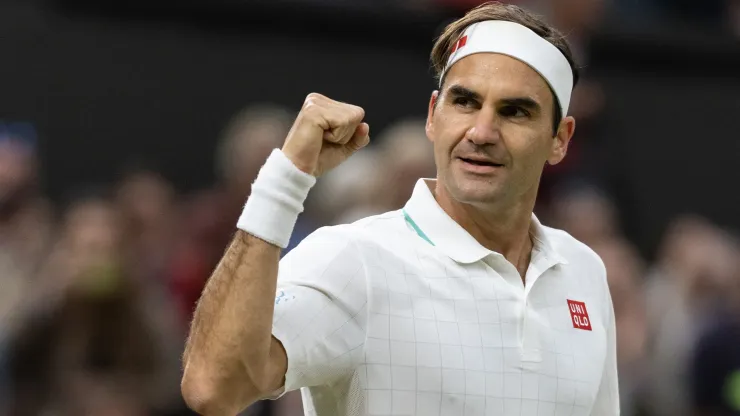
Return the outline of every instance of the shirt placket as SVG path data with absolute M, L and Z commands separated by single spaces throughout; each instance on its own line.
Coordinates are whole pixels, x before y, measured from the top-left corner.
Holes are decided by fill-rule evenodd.
M 513 265 L 498 255 L 494 254 L 485 262 L 506 281 L 509 291 L 516 298 L 514 315 L 516 319 L 516 332 L 519 357 L 522 367 L 528 367 L 542 361 L 541 341 L 536 332 L 531 330 L 530 325 L 537 325 L 533 320 L 531 304 L 532 289 L 544 272 L 556 263 L 540 253 L 536 252 L 529 267 L 523 283 L 519 273 Z

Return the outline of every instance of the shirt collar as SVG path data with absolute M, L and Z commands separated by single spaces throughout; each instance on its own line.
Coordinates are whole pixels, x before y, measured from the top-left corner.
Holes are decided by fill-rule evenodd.
M 434 186 L 436 181 L 432 179 L 419 179 L 416 184 L 411 197 L 407 202 L 403 210 L 406 220 L 419 236 L 442 251 L 446 255 L 457 262 L 467 264 L 476 262 L 492 254 L 502 256 L 484 247 L 471 235 L 447 214 L 439 205 L 433 195 L 430 186 Z M 532 228 L 534 245 L 532 259 L 537 255 L 542 255 L 554 263 L 567 264 L 567 261 L 554 250 L 552 242 L 547 238 L 544 228 L 534 214 L 532 214 Z

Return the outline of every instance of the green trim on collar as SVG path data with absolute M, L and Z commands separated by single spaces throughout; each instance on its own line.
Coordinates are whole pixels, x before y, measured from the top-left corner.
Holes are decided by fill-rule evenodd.
M 419 236 L 433 246 L 436 246 L 418 226 L 408 214 L 405 209 L 401 211 L 404 213 L 404 217 L 406 221 L 414 230 L 418 235 Z

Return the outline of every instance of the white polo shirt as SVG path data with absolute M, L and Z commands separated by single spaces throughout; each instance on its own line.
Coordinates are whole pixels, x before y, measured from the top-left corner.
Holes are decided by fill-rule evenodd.
M 598 255 L 566 233 L 542 226 L 533 215 L 534 246 L 524 285 L 517 269 L 500 254 L 484 248 L 440 208 L 431 192 L 432 180 L 419 180 L 407 205 L 401 210 L 366 218 L 352 224 L 320 228 L 281 260 L 272 334 L 284 344 L 288 359 L 285 392 L 301 388 L 306 415 L 328 416 L 393 415 L 444 416 L 510 415 L 523 416 L 570 415 L 619 415 L 614 314 L 603 264 Z

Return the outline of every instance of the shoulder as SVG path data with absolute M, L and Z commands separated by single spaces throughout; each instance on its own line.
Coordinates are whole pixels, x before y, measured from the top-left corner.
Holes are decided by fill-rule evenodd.
M 555 251 L 564 257 L 570 267 L 584 273 L 591 275 L 597 274 L 606 284 L 606 269 L 604 261 L 594 250 L 565 231 L 545 226 L 543 226 L 543 231 L 553 246 Z
M 382 245 L 384 241 L 390 238 L 396 233 L 403 229 L 404 222 L 402 211 L 391 211 L 363 218 L 351 223 L 320 227 L 309 235 L 300 245 L 325 245 L 340 246 L 353 245 L 359 248 L 381 244 Z
M 403 213 L 399 211 L 391 211 L 382 214 L 366 217 L 351 223 L 321 227 L 312 232 L 285 256 L 280 263 L 291 263 L 297 261 L 315 264 L 320 263 L 337 262 L 348 263 L 361 261 L 366 254 L 386 245 L 389 240 L 393 240 L 396 234 L 400 233 L 404 226 Z
M 543 227 L 553 248 L 567 263 L 560 268 L 569 286 L 569 291 L 582 295 L 587 302 L 595 302 L 599 309 L 605 326 L 614 326 L 614 314 L 613 303 L 605 263 L 602 259 L 594 250 L 565 231 L 548 227 Z
M 353 223 L 321 227 L 310 234 L 280 260 L 278 271 L 279 286 L 294 284 L 319 288 L 327 293 L 340 293 L 347 287 L 360 288 L 367 277 L 369 267 L 384 259 L 378 259 L 379 254 L 393 237 L 387 236 L 404 226 L 403 213 L 390 212 L 362 219 Z

